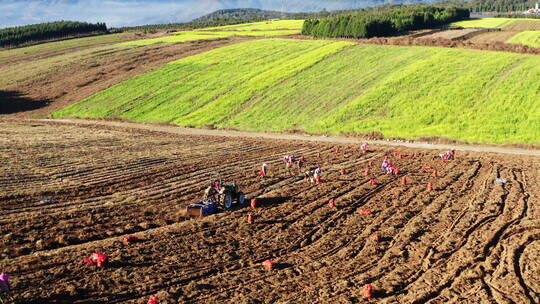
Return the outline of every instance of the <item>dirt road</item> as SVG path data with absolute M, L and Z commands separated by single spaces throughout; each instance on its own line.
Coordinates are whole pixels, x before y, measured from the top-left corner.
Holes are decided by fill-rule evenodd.
M 467 145 L 441 144 L 435 144 L 422 142 L 402 141 L 398 142 L 394 141 L 384 141 L 364 140 L 359 138 L 349 137 L 290 134 L 268 133 L 222 130 L 214 130 L 190 128 L 186 128 L 178 126 L 168 125 L 144 124 L 140 123 L 98 120 L 70 119 L 48 119 L 46 120 L 35 120 L 42 122 L 52 122 L 81 125 L 95 125 L 122 128 L 129 128 L 184 135 L 198 135 L 228 137 L 257 138 L 283 140 L 297 140 L 313 142 L 351 144 L 358 144 L 366 142 L 374 144 L 398 147 L 399 146 L 413 148 L 430 149 L 446 151 L 452 149 L 459 151 L 465 151 L 519 155 L 540 156 L 540 150 L 529 149 L 509 148 L 497 146 Z

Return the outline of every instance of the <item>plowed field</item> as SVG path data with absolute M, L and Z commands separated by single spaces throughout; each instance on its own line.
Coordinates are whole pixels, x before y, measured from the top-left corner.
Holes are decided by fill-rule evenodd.
M 9 121 L 0 123 L 0 210 L 1 254 L 0 271 L 12 274 L 12 294 L 16 303 L 146 303 L 152 294 L 164 303 L 538 303 L 540 299 L 539 261 L 540 233 L 538 198 L 540 192 L 539 159 L 531 157 L 459 152 L 455 161 L 444 162 L 432 158 L 440 151 L 372 146 L 373 153 L 361 154 L 356 147 L 341 145 L 339 155 L 335 154 L 336 145 L 286 141 L 176 135 L 123 128 L 99 127 Z M 198 200 L 215 173 L 237 183 L 248 198 L 258 198 L 258 208 L 240 207 L 201 219 L 183 220 L 178 216 L 185 206 Z M 323 168 L 322 185 L 309 184 L 294 172 L 287 172 L 280 160 L 285 154 L 304 155 L 309 168 L 318 164 Z M 94 252 L 106 253 L 111 261 L 106 268 L 97 268 L 82 262 Z M 384 175 L 379 168 L 385 154 L 400 168 L 399 176 Z M 262 180 L 257 174 L 263 161 L 269 164 L 269 176 Z M 363 299 L 363 286 L 369 283 L 374 287 L 373 299 Z M 260 265 L 266 258 L 277 262 L 276 270 L 266 270 Z M 137 235 L 142 241 L 127 245 L 121 241 L 125 235 Z M 246 218 L 249 212 L 255 213 L 255 224 L 247 224 Z M 394 152 L 415 154 L 411 159 L 394 156 Z M 336 209 L 329 208 L 328 200 L 335 198 Z M 371 215 L 359 214 L 360 208 L 370 209 Z M 495 178 L 506 178 L 507 184 L 495 183 Z M 426 190 L 428 181 L 433 183 L 433 191 Z M 407 185 L 401 185 L 401 177 L 406 177 Z M 369 183 L 370 177 L 377 181 L 376 186 Z M 371 176 L 363 176 L 367 167 Z

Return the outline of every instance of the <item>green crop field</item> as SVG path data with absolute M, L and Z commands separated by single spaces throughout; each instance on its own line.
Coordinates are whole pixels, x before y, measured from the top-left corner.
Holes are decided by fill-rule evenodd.
M 520 33 L 519 33 L 514 36 L 506 42 L 521 44 L 536 48 L 540 47 L 540 31 L 525 31 Z
M 323 58 L 351 44 L 346 42 L 288 40 L 284 39 L 267 39 L 238 44 L 214 50 L 173 62 L 153 72 L 138 76 L 58 112 L 54 116 L 74 115 L 84 117 L 120 117 L 139 121 L 170 122 L 181 118 L 185 115 L 200 125 L 215 123 L 223 117 L 214 114 L 226 115 L 234 113 L 253 97 L 259 94 L 291 76 L 314 64 Z M 160 90 L 154 90 L 156 83 L 160 83 Z
M 52 115 L 58 117 L 122 118 L 145 122 L 167 122 L 196 127 L 211 125 L 216 127 L 258 131 L 272 131 L 303 130 L 313 133 L 364 133 L 377 130 L 387 137 L 417 138 L 424 136 L 441 136 L 472 142 L 513 143 L 540 143 L 540 108 L 537 104 L 540 99 L 540 57 L 520 54 L 430 47 L 364 46 L 342 42 L 266 39 L 237 44 L 179 60 L 147 74 L 140 75 L 70 106 Z
M 220 38 L 227 37 L 235 34 L 224 34 L 216 32 L 209 33 L 193 32 L 181 32 L 181 34 L 171 36 L 167 36 L 154 38 L 137 40 L 120 43 L 119 45 L 132 46 L 137 46 L 148 45 L 156 43 L 175 43 L 191 41 L 200 40 Z
M 155 38 L 132 41 L 121 43 L 121 45 L 129 45 L 134 46 L 147 45 L 157 43 L 175 43 L 199 40 L 221 38 L 233 36 L 246 36 L 269 37 L 296 34 L 300 34 L 304 20 L 280 20 L 278 21 L 268 21 L 252 23 L 239 24 L 235 25 L 206 28 L 194 31 L 180 31 L 175 33 L 171 36 L 167 36 Z
M 459 27 L 463 27 L 467 28 L 468 27 L 491 28 L 503 28 L 508 25 L 520 19 L 508 18 L 479 18 L 475 19 L 472 19 L 455 22 L 450 25 L 452 26 Z
M 268 37 L 296 34 L 301 32 L 298 30 L 275 30 L 273 31 L 229 31 L 217 32 L 209 31 L 205 32 L 197 31 L 191 31 L 179 32 L 172 36 L 167 36 L 155 38 L 138 40 L 121 43 L 120 45 L 133 46 L 149 45 L 156 43 L 175 43 L 199 40 L 212 39 L 234 36 L 245 36 Z
M 289 30 L 301 30 L 304 22 L 304 20 L 279 20 L 277 21 L 266 21 L 233 25 L 208 28 L 203 29 L 206 30 L 229 31 L 267 31 L 288 29 Z
M 475 18 L 477 19 L 472 19 L 455 22 L 450 24 L 450 26 L 458 27 L 471 28 L 501 28 L 507 30 L 513 30 L 517 31 L 524 30 L 530 30 L 538 28 L 540 29 L 540 19 L 514 18 Z

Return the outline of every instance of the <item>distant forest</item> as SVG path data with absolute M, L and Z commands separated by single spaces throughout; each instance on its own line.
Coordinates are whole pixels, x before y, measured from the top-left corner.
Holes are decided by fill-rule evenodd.
M 28 44 L 34 42 L 44 41 L 53 39 L 73 37 L 75 36 L 93 34 L 101 34 L 107 32 L 107 27 L 105 23 L 97 23 L 95 24 L 83 22 L 65 21 L 60 21 L 56 22 L 53 22 L 38 24 L 15 27 L 0 29 L 0 47 L 13 47 Z
M 478 0 L 472 0 L 465 5 L 470 8 L 472 12 L 522 12 L 532 8 L 534 8 L 536 1 L 534 0 Z
M 443 25 L 456 21 L 469 18 L 469 10 L 464 8 L 448 7 L 440 7 L 423 5 L 421 6 L 411 6 L 378 12 L 371 12 L 317 19 L 308 19 L 304 22 L 302 34 L 317 37 L 326 37 L 365 38 L 391 36 L 413 30 L 425 29 Z

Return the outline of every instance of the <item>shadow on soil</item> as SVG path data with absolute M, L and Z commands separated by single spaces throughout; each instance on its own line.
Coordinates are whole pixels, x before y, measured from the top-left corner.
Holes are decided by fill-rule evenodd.
M 292 267 L 293 265 L 294 264 L 286 263 L 278 263 L 275 267 L 275 269 L 280 270 Z
M 38 109 L 44 107 L 49 104 L 50 100 L 36 100 L 25 97 L 22 93 L 15 91 L 6 91 L 0 90 L 0 114 L 10 114 Z
M 278 205 L 290 199 L 290 197 L 270 197 L 268 198 L 257 198 L 257 207 L 270 207 Z

